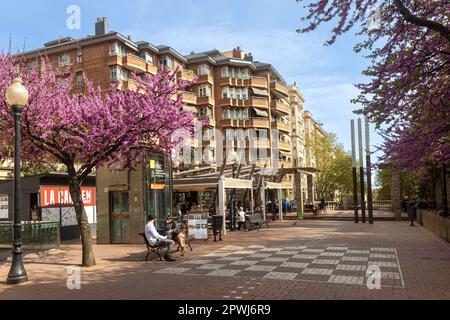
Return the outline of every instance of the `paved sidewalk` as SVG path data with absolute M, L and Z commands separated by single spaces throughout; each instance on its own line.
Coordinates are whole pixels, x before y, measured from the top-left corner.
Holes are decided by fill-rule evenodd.
M 194 241 L 194 252 L 172 263 L 155 261 L 145 262 L 145 245 L 96 245 L 95 250 L 98 266 L 81 270 L 81 290 L 67 290 L 66 283 L 68 275 L 67 268 L 80 262 L 80 246 L 76 244 L 64 245 L 60 249 L 44 253 L 27 255 L 25 260 L 30 282 L 17 286 L 9 286 L 4 283 L 9 267 L 9 261 L 0 261 L 0 295 L 2 299 L 181 299 L 228 299 L 232 300 L 249 299 L 263 300 L 268 299 L 450 299 L 450 245 L 420 226 L 410 227 L 408 222 L 378 222 L 373 225 L 338 221 L 302 221 L 296 227 L 289 221 L 273 223 L 270 228 L 259 231 L 229 233 L 224 242 Z M 366 285 L 366 268 L 374 265 L 382 270 L 381 290 L 369 290 Z

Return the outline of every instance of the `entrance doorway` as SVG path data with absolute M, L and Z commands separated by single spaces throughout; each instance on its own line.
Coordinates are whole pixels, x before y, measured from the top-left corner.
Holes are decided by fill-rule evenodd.
M 126 244 L 130 243 L 129 214 L 129 193 L 127 192 L 117 191 L 119 192 L 110 192 L 110 203 L 111 233 L 111 242 L 114 244 Z

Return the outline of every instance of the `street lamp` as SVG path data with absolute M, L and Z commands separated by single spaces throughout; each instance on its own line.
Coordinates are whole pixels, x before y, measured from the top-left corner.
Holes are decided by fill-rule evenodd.
M 13 258 L 11 267 L 8 275 L 7 282 L 9 284 L 18 284 L 28 281 L 28 277 L 23 264 L 23 255 L 21 235 L 21 191 L 21 185 L 20 150 L 20 142 L 21 138 L 20 125 L 20 120 L 22 109 L 28 103 L 29 95 L 27 89 L 22 84 L 22 80 L 17 77 L 6 91 L 6 99 L 8 106 L 10 106 L 12 110 L 14 118 L 15 135 L 14 148 L 14 189 L 13 193 L 14 203 L 14 227 Z
M 235 204 L 235 190 L 234 188 L 231 194 L 231 216 L 230 227 L 230 231 L 234 231 L 235 229 L 236 223 Z M 232 178 L 235 179 L 236 173 L 236 165 L 238 161 L 238 157 L 237 153 L 234 149 L 230 156 L 230 160 L 232 163 Z

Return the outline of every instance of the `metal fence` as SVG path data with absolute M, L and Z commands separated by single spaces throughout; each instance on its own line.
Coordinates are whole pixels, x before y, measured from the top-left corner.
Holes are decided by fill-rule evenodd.
M 377 201 L 373 201 L 373 209 L 379 211 L 393 211 L 392 208 L 392 201 L 388 200 L 375 200 Z
M 59 222 L 43 222 L 39 221 L 33 222 L 26 221 L 21 223 L 22 228 L 21 235 L 23 245 L 29 248 L 59 248 L 60 244 L 60 229 Z M 0 247 L 4 248 L 8 248 L 12 247 L 13 239 L 13 222 L 0 222 Z

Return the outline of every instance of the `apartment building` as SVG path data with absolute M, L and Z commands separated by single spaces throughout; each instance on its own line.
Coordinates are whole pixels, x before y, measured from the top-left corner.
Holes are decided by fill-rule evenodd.
M 199 120 L 209 117 L 209 125 L 203 129 L 201 141 L 193 140 L 192 145 L 201 146 L 203 161 L 207 157 L 210 163 L 225 156 L 230 160 L 230 152 L 236 151 L 240 163 L 255 164 L 259 167 L 288 169 L 298 167 L 314 165 L 305 146 L 305 131 L 316 126 L 311 114 L 303 112 L 304 98 L 296 85 L 288 86 L 285 80 L 271 64 L 254 60 L 253 55 L 238 47 L 226 52 L 212 50 L 184 55 L 166 45 L 154 45 L 145 41 L 134 41 L 132 37 L 110 31 L 107 18 L 99 18 L 95 25 L 95 35 L 77 39 L 67 37 L 45 43 L 43 47 L 23 54 L 30 69 L 38 66 L 43 56 L 56 65 L 73 65 L 73 73 L 66 76 L 74 79 L 74 93 L 82 94 L 86 88 L 83 78 L 87 78 L 106 93 L 114 83 L 119 83 L 119 88 L 137 88 L 130 73 L 156 75 L 161 67 L 177 70 L 177 78 L 191 81 L 196 78 L 195 84 L 182 93 L 185 109 L 194 113 Z M 98 234 L 99 242 L 128 242 L 128 237 L 137 242 L 133 234 L 123 234 L 122 222 L 106 223 L 112 212 L 117 212 L 113 216 L 122 219 L 118 213 L 128 203 L 128 210 L 135 210 L 138 218 L 126 224 L 140 226 L 143 218 L 137 212 L 150 212 L 162 217 L 170 210 L 168 188 L 164 181 L 167 174 L 168 163 L 156 155 L 133 172 L 112 174 L 106 170 L 98 169 L 97 176 L 102 185 L 97 190 L 108 190 L 108 194 L 98 194 L 99 207 L 98 216 L 99 225 Z M 286 174 L 282 180 L 283 197 L 292 200 L 294 196 L 294 174 Z M 130 193 L 133 185 L 138 185 L 143 176 L 148 184 L 147 191 L 140 186 L 133 190 L 136 207 L 130 200 L 124 203 L 122 193 Z M 200 165 L 198 157 L 193 156 L 193 166 Z M 101 225 L 113 225 L 110 230 L 103 230 Z M 137 198 L 144 198 L 143 204 L 136 202 Z M 107 209 L 104 213 L 100 201 Z M 152 183 L 155 178 L 159 183 Z
M 325 134 L 321 126 L 313 117 L 312 113 L 309 111 L 304 111 L 304 123 L 305 145 L 305 167 L 315 168 L 317 167 L 316 162 L 310 143 L 308 143 L 314 135 L 324 136 Z M 314 199 L 314 174 L 307 174 L 307 191 L 306 198 L 307 202 L 313 202 L 318 199 Z

